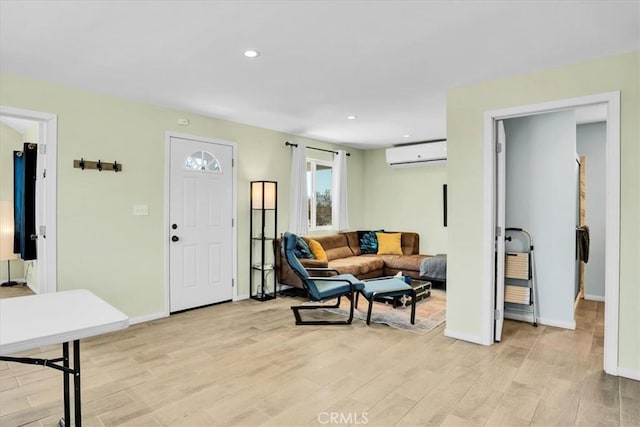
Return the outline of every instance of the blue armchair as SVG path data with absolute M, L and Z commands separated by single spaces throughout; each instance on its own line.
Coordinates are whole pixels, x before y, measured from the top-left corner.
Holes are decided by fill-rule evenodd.
M 310 300 L 320 302 L 337 298 L 336 305 L 328 305 L 324 304 L 291 306 L 296 320 L 296 325 L 332 325 L 351 324 L 353 319 L 355 298 L 364 287 L 364 283 L 351 274 L 339 274 L 336 270 L 325 268 L 313 268 L 305 269 L 294 254 L 294 250 L 296 246 L 296 235 L 285 231 L 281 243 L 282 257 L 301 280 Z M 308 310 L 330 308 L 338 308 L 343 295 L 351 301 L 349 318 L 344 321 L 314 320 L 303 321 L 300 315 L 300 310 Z M 314 277 L 309 274 L 311 272 L 323 273 L 322 277 Z

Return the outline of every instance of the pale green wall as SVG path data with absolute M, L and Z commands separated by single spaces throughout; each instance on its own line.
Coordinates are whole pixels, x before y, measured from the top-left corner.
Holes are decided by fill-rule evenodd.
M 364 156 L 365 161 L 364 180 L 365 189 L 364 206 L 364 222 L 367 229 L 382 229 L 394 231 L 410 231 L 420 233 L 420 252 L 430 254 L 447 253 L 447 229 L 443 224 L 443 201 L 442 186 L 447 183 L 447 164 L 402 168 L 391 168 L 386 162 L 385 149 L 366 150 Z
M 483 205 L 485 197 L 483 185 L 483 116 L 486 111 L 621 90 L 621 208 L 619 366 L 636 373 L 640 371 L 640 290 L 640 229 L 638 223 L 640 216 L 640 176 L 638 172 L 640 161 L 640 105 L 640 52 L 635 52 L 609 57 L 567 66 L 448 90 L 447 103 L 448 169 L 450 213 L 448 248 L 447 329 L 472 337 L 481 337 L 483 320 L 482 292 L 483 266 Z
M 165 291 L 164 274 L 164 202 L 165 130 L 236 142 L 238 150 L 238 271 L 239 295 L 248 295 L 248 211 L 249 181 L 263 179 L 279 181 L 279 232 L 287 229 L 288 215 L 291 149 L 283 144 L 287 140 L 325 148 L 337 148 L 325 143 L 227 121 L 88 92 L 10 75 L 0 75 L 0 105 L 57 114 L 58 118 L 58 278 L 58 290 L 81 288 L 90 289 L 132 317 L 152 315 L 163 311 Z M 349 206 L 351 227 L 362 226 L 362 186 L 363 152 L 356 149 L 349 149 Z M 91 160 L 119 161 L 125 170 L 121 173 L 74 169 L 71 164 L 82 157 Z M 133 204 L 144 203 L 149 205 L 149 216 L 132 216 Z M 178 118 L 190 119 L 190 127 L 177 125 Z
M 23 143 L 22 135 L 10 127 L 0 122 L 0 200 L 13 202 L 13 151 L 21 151 Z M 24 278 L 24 262 L 20 259 L 11 260 L 11 279 L 20 279 Z M 6 281 L 8 274 L 6 261 L 0 261 L 0 282 Z
M 12 128 L 1 122 L 0 123 L 0 200 L 11 201 L 13 200 L 13 151 L 18 151 L 22 149 L 22 135 Z

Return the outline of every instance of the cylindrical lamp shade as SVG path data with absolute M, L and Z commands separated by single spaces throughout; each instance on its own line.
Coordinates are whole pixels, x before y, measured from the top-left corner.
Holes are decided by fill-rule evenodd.
M 276 200 L 277 196 L 276 191 L 276 182 L 266 181 L 255 181 L 251 183 L 252 187 L 251 195 L 252 199 L 251 201 L 253 209 L 276 209 Z
M 9 201 L 0 201 L 0 260 L 10 260 L 18 258 L 17 254 L 14 254 L 13 250 L 14 226 L 13 204 Z

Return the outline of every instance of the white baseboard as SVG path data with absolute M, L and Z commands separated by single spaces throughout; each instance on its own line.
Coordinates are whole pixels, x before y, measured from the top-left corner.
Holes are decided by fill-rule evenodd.
M 510 312 L 506 310 L 504 312 L 504 318 L 506 319 L 520 321 L 530 323 L 534 322 L 533 321 L 533 319 L 531 315 L 523 313 Z M 537 318 L 538 323 L 541 323 L 539 318 L 538 320 Z
M 537 318 L 538 324 L 549 326 L 557 327 L 566 329 L 575 330 L 576 326 L 575 321 L 570 322 L 566 322 L 558 321 L 553 319 Z M 505 311 L 504 318 L 509 319 L 532 323 L 532 319 L 531 315 L 524 314 L 520 313 L 516 313 Z
M 617 371 L 618 376 L 619 376 L 631 379 L 638 381 L 640 381 L 640 370 L 636 370 L 625 368 L 618 367 L 618 373 Z
M 483 345 L 482 337 L 463 333 L 457 331 L 453 331 L 445 327 L 444 336 L 451 338 L 461 340 Z
M 596 295 L 584 294 L 584 299 L 587 300 L 601 302 L 605 302 L 605 297 L 603 296 Z
M 159 319 L 162 318 L 168 317 L 168 315 L 164 312 L 157 312 L 159 313 L 154 313 L 146 315 L 130 318 L 129 321 L 130 325 L 132 325 L 146 322 Z
M 249 299 L 249 294 L 244 294 L 242 295 L 238 295 L 233 298 L 233 301 L 239 301 Z
M 575 320 L 568 322 L 559 321 L 551 319 L 539 318 L 537 319 L 538 323 L 543 325 L 557 327 L 566 329 L 575 330 L 576 328 L 576 324 Z
M 26 278 L 24 277 L 11 277 L 11 281 L 13 282 L 22 283 L 28 284 Z M 7 277 L 5 277 L 0 279 L 0 283 L 3 283 L 8 281 Z

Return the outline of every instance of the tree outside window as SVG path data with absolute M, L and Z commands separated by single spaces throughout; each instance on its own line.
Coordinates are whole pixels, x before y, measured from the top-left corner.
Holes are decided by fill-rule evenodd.
M 324 161 L 313 159 L 307 159 L 307 189 L 309 230 L 331 230 L 333 224 L 332 215 L 333 193 L 332 195 L 333 167 L 331 162 Z

